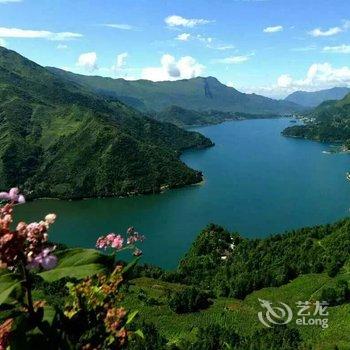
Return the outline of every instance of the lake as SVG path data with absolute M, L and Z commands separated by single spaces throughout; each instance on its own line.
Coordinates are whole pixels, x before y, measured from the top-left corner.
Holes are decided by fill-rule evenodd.
M 191 167 L 203 171 L 205 180 L 203 184 L 165 192 L 159 195 L 150 195 L 121 199 L 115 198 L 74 201 L 39 200 L 18 207 L 16 216 L 30 220 L 40 220 L 46 213 L 53 212 L 58 213 L 58 219 L 50 231 L 50 239 L 74 246 L 93 247 L 97 237 L 102 234 L 113 232 L 123 233 L 129 226 L 134 226 L 148 238 L 141 247 L 144 253 L 142 261 L 159 265 L 165 268 L 174 268 L 200 230 L 211 222 L 220 224 L 231 230 L 237 231 L 246 237 L 264 237 L 271 234 L 305 226 L 331 222 L 349 215 L 350 199 L 350 182 L 346 180 L 345 174 L 350 168 L 350 154 L 324 154 L 331 146 L 320 143 L 283 137 L 280 133 L 286 127 L 291 125 L 288 118 L 228 122 L 218 125 L 195 128 L 216 143 L 214 148 L 196 151 L 188 151 L 182 156 L 182 160 Z

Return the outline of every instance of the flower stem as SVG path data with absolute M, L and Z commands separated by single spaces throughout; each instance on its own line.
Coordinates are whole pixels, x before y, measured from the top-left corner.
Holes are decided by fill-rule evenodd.
M 22 262 L 21 261 L 22 275 L 23 273 L 24 283 L 24 287 L 26 292 L 27 302 L 28 311 L 31 317 L 34 318 L 35 316 L 35 312 L 33 304 L 32 291 L 32 286 L 28 270 L 26 268 L 24 263 Z
M 118 253 L 124 250 L 134 249 L 135 247 L 135 245 L 134 244 L 130 244 L 116 251 L 112 254 L 114 257 L 113 259 L 115 263 L 115 261 L 117 254 Z M 116 265 L 112 273 L 111 272 L 111 276 L 115 275 L 118 270 L 120 266 L 118 265 Z

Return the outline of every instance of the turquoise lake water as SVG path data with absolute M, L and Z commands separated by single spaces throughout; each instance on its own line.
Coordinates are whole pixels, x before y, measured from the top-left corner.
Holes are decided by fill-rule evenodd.
M 38 220 L 50 211 L 58 214 L 58 220 L 50 231 L 50 239 L 74 246 L 93 247 L 98 236 L 110 232 L 123 232 L 130 226 L 134 226 L 147 237 L 141 248 L 144 253 L 142 261 L 159 265 L 165 268 L 174 268 L 200 230 L 211 222 L 220 224 L 247 237 L 261 237 L 300 227 L 331 222 L 349 215 L 350 201 L 350 182 L 346 180 L 345 174 L 350 168 L 350 154 L 325 154 L 331 146 L 320 143 L 283 137 L 280 133 L 286 127 L 291 125 L 288 118 L 229 122 L 218 125 L 203 127 L 196 129 L 213 140 L 216 145 L 210 149 L 186 152 L 181 159 L 193 168 L 203 171 L 205 179 L 203 184 L 165 192 L 159 195 L 151 195 L 120 199 L 96 199 L 77 201 L 42 200 L 28 203 L 18 208 L 17 216 L 28 220 Z

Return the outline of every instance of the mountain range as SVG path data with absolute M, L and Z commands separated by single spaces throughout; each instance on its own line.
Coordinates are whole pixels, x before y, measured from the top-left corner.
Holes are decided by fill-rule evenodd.
M 186 131 L 168 123 L 160 123 L 140 113 L 112 97 L 102 97 L 74 82 L 64 79 L 13 51 L 0 47 L 0 189 L 6 189 L 13 186 L 21 186 L 30 198 L 44 197 L 73 198 L 124 195 L 132 193 L 149 193 L 158 192 L 165 187 L 176 187 L 201 181 L 201 173 L 191 169 L 179 160 L 179 156 L 183 150 L 192 147 L 207 147 L 212 145 L 211 141 L 198 133 Z
M 173 188 L 202 181 L 202 172 L 188 168 L 179 158 L 183 150 L 194 147 L 199 148 L 213 146 L 212 142 L 201 134 L 184 130 L 178 126 L 213 124 L 229 120 L 263 117 L 272 117 L 304 110 L 304 108 L 290 101 L 279 101 L 253 94 L 245 94 L 224 85 L 212 77 L 154 83 L 144 80 L 135 81 L 78 75 L 54 68 L 45 68 L 10 50 L 0 47 L 0 190 L 15 186 L 21 186 L 30 198 L 46 197 L 73 198 L 108 196 L 122 196 L 131 194 L 156 193 L 165 188 Z M 317 122 L 310 124 L 288 128 L 284 135 L 324 140 L 350 141 L 350 113 L 350 99 L 349 95 L 341 101 L 326 101 L 309 114 Z
M 47 68 L 52 72 L 70 82 L 76 83 L 101 95 L 115 98 L 143 112 L 160 112 L 172 106 L 177 106 L 187 110 L 193 110 L 198 112 L 207 111 L 236 112 L 241 112 L 255 114 L 275 114 L 280 115 L 291 114 L 305 109 L 291 101 L 276 100 L 254 94 L 246 94 L 220 83 L 215 77 L 199 77 L 183 80 L 154 82 L 146 80 L 142 80 L 130 81 L 122 79 L 115 79 L 96 76 L 88 76 L 76 74 L 55 68 Z
M 329 100 L 339 100 L 345 97 L 350 92 L 350 88 L 344 87 L 334 87 L 334 88 L 323 90 L 311 92 L 303 91 L 298 91 L 294 92 L 286 97 L 285 100 L 286 101 L 292 102 L 302 106 L 309 107 L 315 107 L 319 105 L 323 102 Z

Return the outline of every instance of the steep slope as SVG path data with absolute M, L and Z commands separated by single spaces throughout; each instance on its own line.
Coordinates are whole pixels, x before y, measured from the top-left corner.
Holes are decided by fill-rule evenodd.
M 334 87 L 334 88 L 323 90 L 312 92 L 301 91 L 297 91 L 291 94 L 285 98 L 285 101 L 293 102 L 300 105 L 307 107 L 315 107 L 325 101 L 330 100 L 339 100 L 343 98 L 350 92 L 350 88 L 344 87 Z
M 350 94 L 349 94 L 339 101 L 328 101 L 324 102 L 307 115 L 312 121 L 307 123 L 304 125 L 289 127 L 282 132 L 285 136 L 300 137 L 319 141 L 336 142 L 340 142 L 344 143 L 348 146 L 350 146 Z
M 77 198 L 99 196 L 125 195 L 129 193 L 139 193 L 158 192 L 162 186 L 175 187 L 197 182 L 201 179 L 201 173 L 190 169 L 178 159 L 180 152 L 186 148 L 211 146 L 211 142 L 200 134 L 185 131 L 170 124 L 162 124 L 144 116 L 113 98 L 108 99 L 97 96 L 75 83 L 64 81 L 46 69 L 12 51 L 0 47 L 0 188 L 5 189 L 11 186 L 21 185 L 32 198 L 41 197 Z
M 185 80 L 154 82 L 145 80 L 129 81 L 122 79 L 116 79 L 93 76 L 87 76 L 75 74 L 54 68 L 48 68 L 54 73 L 72 82 L 78 83 L 103 95 L 115 97 L 127 104 L 142 111 L 154 111 L 158 112 L 175 105 L 185 109 L 199 111 L 206 111 L 213 110 L 229 112 L 262 113 L 289 114 L 303 109 L 303 108 L 289 101 L 279 101 L 254 94 L 245 94 L 240 92 L 235 89 L 222 84 L 215 77 L 199 77 Z

